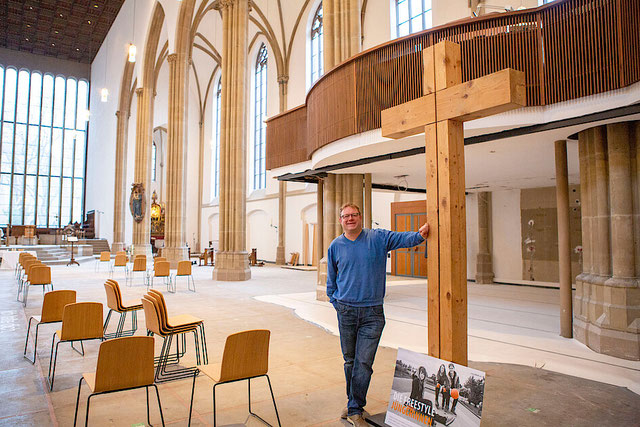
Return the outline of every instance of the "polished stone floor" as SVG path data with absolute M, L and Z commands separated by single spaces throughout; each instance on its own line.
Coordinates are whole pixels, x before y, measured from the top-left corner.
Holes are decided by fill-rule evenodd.
M 309 317 L 275 299 L 299 299 L 315 290 L 315 272 L 295 271 L 266 266 L 252 269 L 252 280 L 241 283 L 211 281 L 211 267 L 194 267 L 197 293 L 188 292 L 184 282 L 179 282 L 177 294 L 165 294 L 170 316 L 185 313 L 204 318 L 210 363 L 220 362 L 226 335 L 246 329 L 266 328 L 272 331 L 269 370 L 283 426 L 344 426 L 338 415 L 345 404 L 344 381 L 338 337 L 331 332 L 330 316 Z M 33 366 L 22 357 L 28 315 L 39 314 L 43 293 L 33 289 L 26 310 L 15 299 L 15 282 L 12 271 L 0 271 L 0 387 L 0 425 L 71 426 L 73 420 L 78 381 L 83 372 L 94 372 L 99 342 L 85 343 L 86 356 L 82 357 L 65 344 L 60 346 L 54 392 L 47 392 L 45 384 L 52 333 L 58 326 L 44 325 L 40 331 L 37 362 Z M 483 425 L 581 425 L 603 413 L 607 419 L 599 425 L 636 425 L 640 398 L 620 384 L 609 385 L 534 367 L 488 362 L 503 361 L 499 356 L 492 360 L 490 349 L 483 348 L 478 359 L 473 358 L 474 345 L 470 337 L 470 366 L 488 372 Z M 395 363 L 394 344 L 403 345 L 402 336 L 420 341 L 419 322 L 422 303 L 416 300 L 422 285 L 409 281 L 394 281 L 390 285 L 386 311 L 389 321 L 385 339 L 389 347 L 380 347 L 376 359 L 367 408 L 372 413 L 385 411 L 388 400 Z M 138 425 L 146 422 L 145 394 L 142 389 L 92 398 L 90 425 Z M 52 274 L 56 289 L 76 289 L 79 301 L 105 302 L 103 283 L 108 276 L 106 272 L 95 273 L 91 263 L 77 267 L 54 267 Z M 218 387 L 217 425 L 262 425 L 257 419 L 247 417 L 246 384 L 238 383 Z M 182 380 L 161 384 L 159 388 L 167 425 L 186 426 L 192 381 Z M 196 380 L 193 425 L 213 425 L 212 382 L 204 377 Z M 252 383 L 253 409 L 271 423 L 276 422 L 266 381 L 256 380 Z M 474 301 L 482 303 L 488 315 L 504 302 L 499 287 L 484 288 L 487 294 L 476 297 L 470 289 L 470 332 L 473 336 Z M 125 299 L 137 299 L 146 292 L 141 279 L 131 287 L 124 286 L 124 273 L 116 273 L 114 279 L 120 281 Z M 503 334 L 536 335 L 532 332 L 500 331 L 501 325 L 486 325 L 487 332 L 494 329 Z M 151 398 L 151 423 L 161 425 L 156 402 Z M 83 387 L 79 414 L 84 415 L 87 389 Z M 190 341 L 185 363 L 195 363 Z M 627 368 L 630 378 L 639 373 L 638 365 Z M 501 347 L 496 343 L 495 353 L 509 352 L 512 346 Z M 514 288 L 507 292 L 516 296 L 522 289 Z M 141 314 L 139 335 L 144 329 L 144 318 Z M 161 340 L 156 338 L 156 353 L 160 352 Z M 514 297 L 513 306 L 524 304 Z M 311 301 L 302 301 L 306 305 L 316 305 Z M 578 355 L 573 364 L 582 363 Z M 550 340 L 548 345 L 559 345 Z

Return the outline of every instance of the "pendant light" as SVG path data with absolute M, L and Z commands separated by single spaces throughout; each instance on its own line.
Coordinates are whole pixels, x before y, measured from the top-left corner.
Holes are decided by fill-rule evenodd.
M 132 28 L 132 41 L 129 46 L 128 51 L 128 61 L 132 63 L 136 61 L 136 55 L 137 49 L 133 41 L 135 38 L 135 1 L 132 1 L 133 5 Z

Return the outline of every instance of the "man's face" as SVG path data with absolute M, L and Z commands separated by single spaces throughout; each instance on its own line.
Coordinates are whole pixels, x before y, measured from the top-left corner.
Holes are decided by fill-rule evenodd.
M 340 222 L 342 226 L 344 232 L 359 232 L 362 228 L 362 220 L 361 215 L 358 210 L 349 206 L 342 210 L 340 217 Z

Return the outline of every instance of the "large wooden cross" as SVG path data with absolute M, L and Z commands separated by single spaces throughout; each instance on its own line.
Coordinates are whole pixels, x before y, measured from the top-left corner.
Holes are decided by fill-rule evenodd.
M 423 80 L 424 96 L 397 106 L 382 111 L 382 136 L 396 139 L 424 132 L 426 148 L 427 219 L 430 226 L 430 233 L 427 240 L 428 252 L 428 345 L 429 355 L 467 365 L 467 297 L 466 252 L 465 177 L 463 122 L 526 106 L 525 80 L 524 73 L 511 69 L 505 69 L 486 76 L 462 83 L 460 45 L 449 41 L 444 41 L 423 50 L 424 75 Z

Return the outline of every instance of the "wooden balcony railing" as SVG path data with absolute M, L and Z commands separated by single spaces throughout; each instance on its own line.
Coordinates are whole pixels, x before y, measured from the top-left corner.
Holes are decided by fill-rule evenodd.
M 527 106 L 547 105 L 618 89 L 640 81 L 640 0 L 565 0 L 552 3 L 538 8 L 462 20 L 389 42 L 361 53 L 340 64 L 322 77 L 308 93 L 305 104 L 267 120 L 267 170 L 308 160 L 316 149 L 342 138 L 380 128 L 380 111 L 422 96 L 422 49 L 445 39 L 460 43 L 462 53 L 462 79 L 466 81 L 509 67 L 526 73 Z

